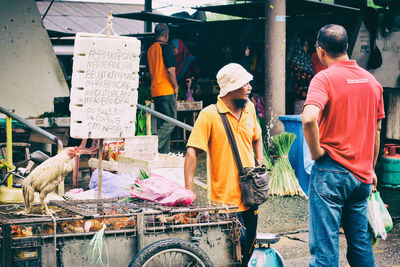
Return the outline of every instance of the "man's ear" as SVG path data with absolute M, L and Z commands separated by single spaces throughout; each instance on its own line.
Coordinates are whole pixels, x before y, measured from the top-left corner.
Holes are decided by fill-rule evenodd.
M 321 57 L 325 57 L 326 55 L 326 51 L 321 47 L 320 49 Z

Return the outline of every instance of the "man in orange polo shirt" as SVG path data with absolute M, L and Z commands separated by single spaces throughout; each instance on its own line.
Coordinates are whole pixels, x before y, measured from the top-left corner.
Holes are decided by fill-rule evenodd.
M 176 63 L 172 48 L 168 43 L 169 35 L 169 30 L 167 24 L 158 24 L 155 28 L 155 42 L 152 44 L 147 53 L 147 57 L 151 76 L 151 94 L 154 101 L 155 110 L 168 116 L 176 119 L 177 114 L 176 107 L 176 98 L 178 94 L 178 88 L 175 70 Z M 158 138 L 158 149 L 160 153 L 169 153 L 170 149 L 170 135 L 174 129 L 174 125 L 168 122 L 159 119 L 157 122 L 158 128 L 157 132 Z
M 210 158 L 211 190 L 211 199 L 221 203 L 238 205 L 238 217 L 245 231 L 241 241 L 243 260 L 243 266 L 246 266 L 253 250 L 257 226 L 258 210 L 247 208 L 242 201 L 238 170 L 222 121 L 215 105 L 210 105 L 201 111 L 196 121 L 192 132 L 188 141 L 184 169 L 186 188 L 193 190 L 193 182 L 199 152 L 208 151 Z M 217 74 L 217 81 L 221 90 L 217 102 L 218 110 L 222 113 L 226 113 L 231 128 L 238 147 L 240 157 L 244 167 L 255 166 L 254 153 L 258 163 L 262 165 L 263 159 L 261 129 L 258 123 L 254 106 L 252 102 L 247 100 L 252 88 L 249 83 L 253 77 L 240 64 L 232 63 L 223 67 Z

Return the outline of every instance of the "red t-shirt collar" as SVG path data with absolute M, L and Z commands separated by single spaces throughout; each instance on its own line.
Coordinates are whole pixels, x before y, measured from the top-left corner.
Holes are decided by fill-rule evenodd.
M 357 64 L 356 60 L 337 60 L 339 61 L 334 61 L 329 67 L 334 65 L 341 66 L 357 66 Z

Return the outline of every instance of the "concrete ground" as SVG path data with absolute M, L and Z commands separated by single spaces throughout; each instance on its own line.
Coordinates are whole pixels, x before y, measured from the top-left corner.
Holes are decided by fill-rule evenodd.
M 308 261 L 310 256 L 308 246 L 308 201 L 306 198 L 297 196 L 293 197 L 278 197 L 274 196 L 260 206 L 259 213 L 259 217 L 258 232 L 282 234 L 280 241 L 272 246 L 275 249 L 282 255 L 286 267 L 297 267 L 308 266 Z M 399 205 L 397 195 L 400 195 L 400 191 L 396 191 L 393 195 L 396 196 L 395 203 L 389 203 L 390 206 L 389 211 L 397 216 L 394 221 L 394 227 L 388 235 L 387 240 L 381 240 L 374 250 L 375 262 L 376 267 L 400 267 L 400 219 L 399 215 L 400 211 L 393 210 L 393 206 L 397 209 Z M 340 255 L 340 267 L 349 266 L 346 257 L 346 250 L 347 246 L 345 236 L 341 232 L 339 241 Z M 204 154 L 200 156 L 196 172 L 196 178 L 205 183 L 206 183 L 205 158 Z M 195 189 L 197 195 L 206 196 L 205 190 L 196 185 Z M 385 202 L 390 201 L 385 199 L 382 195 Z
M 283 236 L 279 242 L 272 247 L 277 250 L 278 250 L 284 259 L 285 267 L 293 267 L 308 266 L 309 255 L 308 244 L 308 233 L 301 233 L 297 234 L 294 234 Z M 390 231 L 386 240 L 380 240 L 379 244 L 374 248 L 375 264 L 378 267 L 400 267 L 400 253 L 399 249 L 400 245 L 400 221 L 396 219 L 395 225 L 391 232 Z M 346 257 L 346 242 L 344 234 L 340 234 L 339 246 L 340 250 L 339 266 L 349 266 Z

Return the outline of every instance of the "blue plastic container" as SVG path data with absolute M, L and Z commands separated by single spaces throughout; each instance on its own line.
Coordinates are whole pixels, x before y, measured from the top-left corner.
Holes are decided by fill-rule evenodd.
M 287 132 L 295 133 L 296 137 L 289 152 L 289 160 L 292 166 L 299 181 L 300 186 L 306 195 L 308 195 L 308 191 L 311 169 L 314 162 L 311 158 L 309 148 L 304 137 L 302 122 L 302 115 L 285 115 L 283 116 L 279 116 L 279 120 L 284 124 L 285 130 Z

